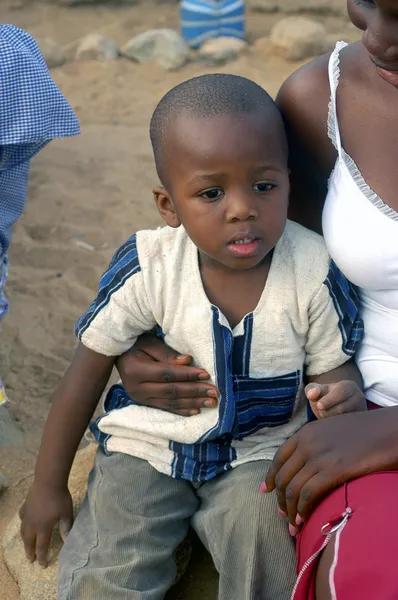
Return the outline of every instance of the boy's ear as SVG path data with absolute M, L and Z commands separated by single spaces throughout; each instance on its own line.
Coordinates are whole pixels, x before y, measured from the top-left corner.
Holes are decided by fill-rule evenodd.
M 163 187 L 154 187 L 153 192 L 154 198 L 158 208 L 160 214 L 168 226 L 175 228 L 177 228 L 182 224 L 176 212 L 172 201 L 171 196 L 167 190 Z

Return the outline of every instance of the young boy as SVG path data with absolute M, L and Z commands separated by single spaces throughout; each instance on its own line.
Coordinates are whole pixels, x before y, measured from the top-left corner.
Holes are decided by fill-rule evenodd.
M 12 227 L 22 214 L 26 201 L 29 171 L 31 158 L 54 138 L 77 135 L 79 131 L 79 123 L 67 101 L 56 86 L 52 79 L 36 42 L 29 34 L 11 25 L 0 25 L 0 258 L 0 325 L 8 309 L 8 304 L 4 292 L 8 271 L 7 251 L 11 240 Z M 0 379 L 0 403 L 6 398 Z
M 117 356 L 129 349 L 139 335 L 159 324 L 168 344 L 194 357 L 195 363 L 207 370 L 220 392 L 217 410 L 208 408 L 191 419 L 135 404 L 119 385 L 113 388 L 106 399 L 105 412 L 91 427 L 100 444 L 84 504 L 60 557 L 59 599 L 162 599 L 176 577 L 172 553 L 185 536 L 189 521 L 210 551 L 220 575 L 219 599 L 289 599 L 295 576 L 286 565 L 294 564 L 294 548 L 285 524 L 276 517 L 277 498 L 257 491 L 276 449 L 308 420 L 302 377 L 324 385 L 322 398 L 318 389 L 308 391 L 318 416 L 365 409 L 365 399 L 354 382 L 360 378 L 350 359 L 362 335 L 356 293 L 330 260 L 320 237 L 287 220 L 289 185 L 286 138 L 279 113 L 266 91 L 242 77 L 218 74 L 195 78 L 171 90 L 158 105 L 151 122 L 151 137 L 161 186 L 154 189 L 156 204 L 168 228 L 138 232 L 119 249 L 101 280 L 98 296 L 76 327 L 80 345 L 58 391 L 48 419 L 37 465 L 35 479 L 23 509 L 22 533 L 29 558 L 46 565 L 46 552 L 53 527 L 59 522 L 63 536 L 69 531 L 72 512 L 67 480 L 76 449 L 107 382 Z M 334 383 L 349 380 L 347 397 L 340 396 Z

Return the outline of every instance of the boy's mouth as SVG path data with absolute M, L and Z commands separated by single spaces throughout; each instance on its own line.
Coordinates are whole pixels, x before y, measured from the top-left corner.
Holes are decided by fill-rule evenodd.
M 228 247 L 233 254 L 238 257 L 247 257 L 254 256 L 257 252 L 260 241 L 254 234 L 248 233 L 242 233 L 234 236 L 228 243 Z

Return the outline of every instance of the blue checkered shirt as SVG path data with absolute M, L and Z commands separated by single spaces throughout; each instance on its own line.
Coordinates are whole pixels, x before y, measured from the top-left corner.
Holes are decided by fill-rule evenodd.
M 28 33 L 11 25 L 0 25 L 0 259 L 6 252 L 10 243 L 12 226 L 22 214 L 26 200 L 30 161 L 46 144 L 54 138 L 72 136 L 79 133 L 79 123 L 72 109 L 53 81 L 36 42 Z

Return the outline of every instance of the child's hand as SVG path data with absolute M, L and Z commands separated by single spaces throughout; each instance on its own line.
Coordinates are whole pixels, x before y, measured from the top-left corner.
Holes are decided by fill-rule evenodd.
M 50 543 L 54 527 L 59 524 L 60 533 L 64 542 L 72 526 L 73 518 L 73 510 L 72 499 L 67 488 L 54 488 L 38 484 L 34 482 L 29 492 L 26 500 L 20 511 L 21 525 L 21 534 L 24 544 L 26 556 L 29 561 L 34 562 L 36 558 L 40 566 L 47 567 L 48 563 L 47 556 Z
M 362 411 L 367 410 L 367 403 L 364 395 L 357 385 L 352 381 L 341 381 L 337 383 L 327 384 L 311 383 L 306 386 L 305 390 L 306 398 L 310 401 L 312 410 L 318 419 L 339 415 L 346 413 Z

